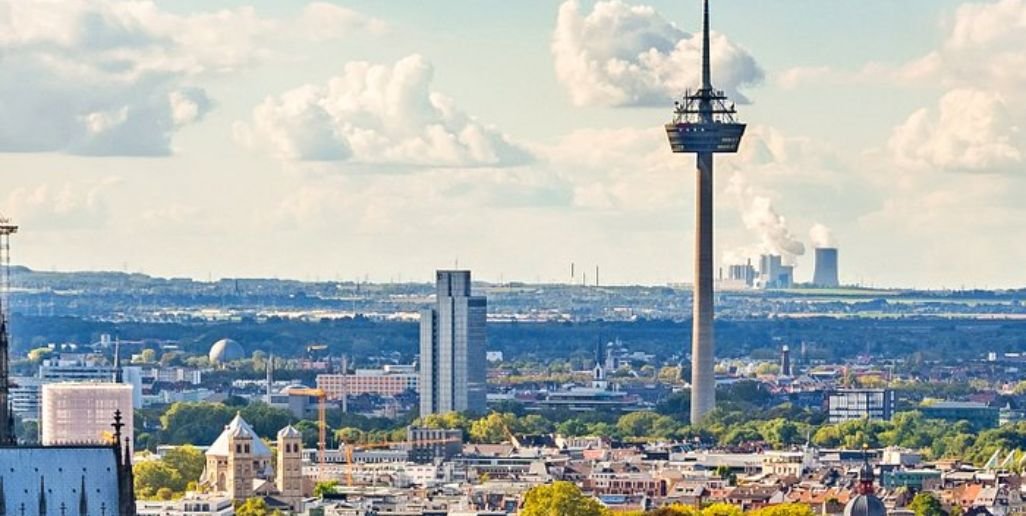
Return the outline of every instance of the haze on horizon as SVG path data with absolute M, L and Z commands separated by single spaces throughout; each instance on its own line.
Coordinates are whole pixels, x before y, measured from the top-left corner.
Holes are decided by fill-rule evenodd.
M 0 0 L 0 168 L 7 185 L 0 193 L 0 210 L 23 228 L 14 240 L 13 261 L 40 270 L 125 270 L 165 276 L 429 281 L 436 268 L 465 267 L 481 280 L 565 281 L 572 261 L 590 276 L 597 264 L 606 284 L 659 284 L 691 282 L 693 160 L 670 154 L 663 132 L 675 96 L 698 83 L 699 0 L 512 2 L 461 0 L 441 2 L 279 2 L 271 0 Z M 764 2 L 712 2 L 714 85 L 729 92 L 750 129 L 739 155 L 717 159 L 716 263 L 726 265 L 769 250 L 797 261 L 796 280 L 805 281 L 812 275 L 812 247 L 827 240 L 840 246 L 841 282 L 893 287 L 1021 288 L 1026 252 L 1026 132 L 1026 0 L 868 0 Z

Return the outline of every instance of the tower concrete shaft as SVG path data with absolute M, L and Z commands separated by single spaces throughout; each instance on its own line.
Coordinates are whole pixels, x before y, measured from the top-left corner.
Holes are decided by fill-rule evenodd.
M 697 157 L 696 192 L 695 202 L 696 206 L 693 303 L 692 356 L 691 422 L 696 425 L 715 405 L 714 341 L 713 252 L 713 157 L 711 153 L 700 153 Z
M 714 153 L 736 153 L 746 126 L 734 119 L 736 112 L 734 105 L 728 103 L 724 92 L 712 88 L 711 79 L 709 4 L 704 0 L 703 20 L 702 84 L 699 90 L 686 92 L 683 102 L 675 102 L 674 120 L 665 126 L 672 153 L 696 153 L 696 202 L 692 345 L 691 355 L 692 361 L 691 422 L 697 425 L 715 406 L 714 339 L 713 252 Z

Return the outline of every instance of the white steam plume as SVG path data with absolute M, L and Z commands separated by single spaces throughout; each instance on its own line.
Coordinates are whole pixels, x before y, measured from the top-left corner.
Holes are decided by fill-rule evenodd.
M 759 240 L 757 252 L 780 255 L 785 263 L 793 263 L 796 257 L 803 255 L 805 251 L 805 245 L 798 240 L 788 227 L 786 218 L 776 211 L 772 201 L 769 197 L 756 194 L 740 175 L 733 175 L 728 191 L 734 193 L 741 211 L 742 221 L 747 229 L 757 234 Z M 741 252 L 727 253 L 736 257 Z M 747 249 L 746 255 L 751 256 L 751 252 Z
M 810 230 L 809 234 L 813 245 L 816 248 L 833 248 L 837 246 L 836 240 L 832 231 L 826 226 L 820 223 L 816 223 Z

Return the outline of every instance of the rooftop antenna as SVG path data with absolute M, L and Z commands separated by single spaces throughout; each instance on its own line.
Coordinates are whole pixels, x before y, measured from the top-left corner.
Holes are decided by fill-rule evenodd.
M 273 352 L 269 354 L 265 367 L 266 397 L 266 401 L 269 405 L 271 402 L 273 380 L 274 358 Z
M 118 336 L 115 340 L 114 351 L 113 378 L 113 382 L 118 384 L 123 383 L 123 372 L 121 367 L 120 356 L 121 352 L 120 345 L 120 337 Z

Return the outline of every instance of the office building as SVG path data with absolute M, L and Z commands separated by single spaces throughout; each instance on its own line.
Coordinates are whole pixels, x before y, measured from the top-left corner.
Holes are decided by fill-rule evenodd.
M 829 422 L 833 424 L 851 420 L 863 419 L 878 420 L 890 420 L 895 410 L 895 400 L 894 391 L 887 389 L 842 389 L 831 392 L 827 398 Z
M 41 438 L 43 446 L 68 445 L 100 445 L 109 443 L 111 425 L 115 412 L 119 410 L 125 421 L 124 425 L 125 435 L 134 435 L 132 392 L 132 385 L 109 383 L 55 383 L 42 386 L 41 431 Z
M 408 391 L 419 392 L 420 375 L 413 366 L 386 365 L 381 369 L 357 369 L 351 374 L 319 374 L 316 378 L 317 387 L 325 392 L 327 399 L 332 400 L 341 400 L 343 396 L 358 396 L 364 394 L 371 394 L 381 396 L 395 396 Z
M 438 271 L 436 275 L 436 307 L 422 311 L 420 326 L 420 414 L 446 413 L 451 411 L 482 413 L 486 411 L 486 374 L 487 366 L 485 348 L 486 333 L 487 301 L 483 296 L 471 296 L 471 276 L 469 271 Z
M 951 423 L 956 423 L 960 421 L 967 421 L 978 431 L 997 427 L 999 425 L 1000 413 L 1000 407 L 991 407 L 984 403 L 974 402 L 948 401 L 936 401 L 921 404 L 917 409 L 922 413 L 924 418 L 941 420 Z

